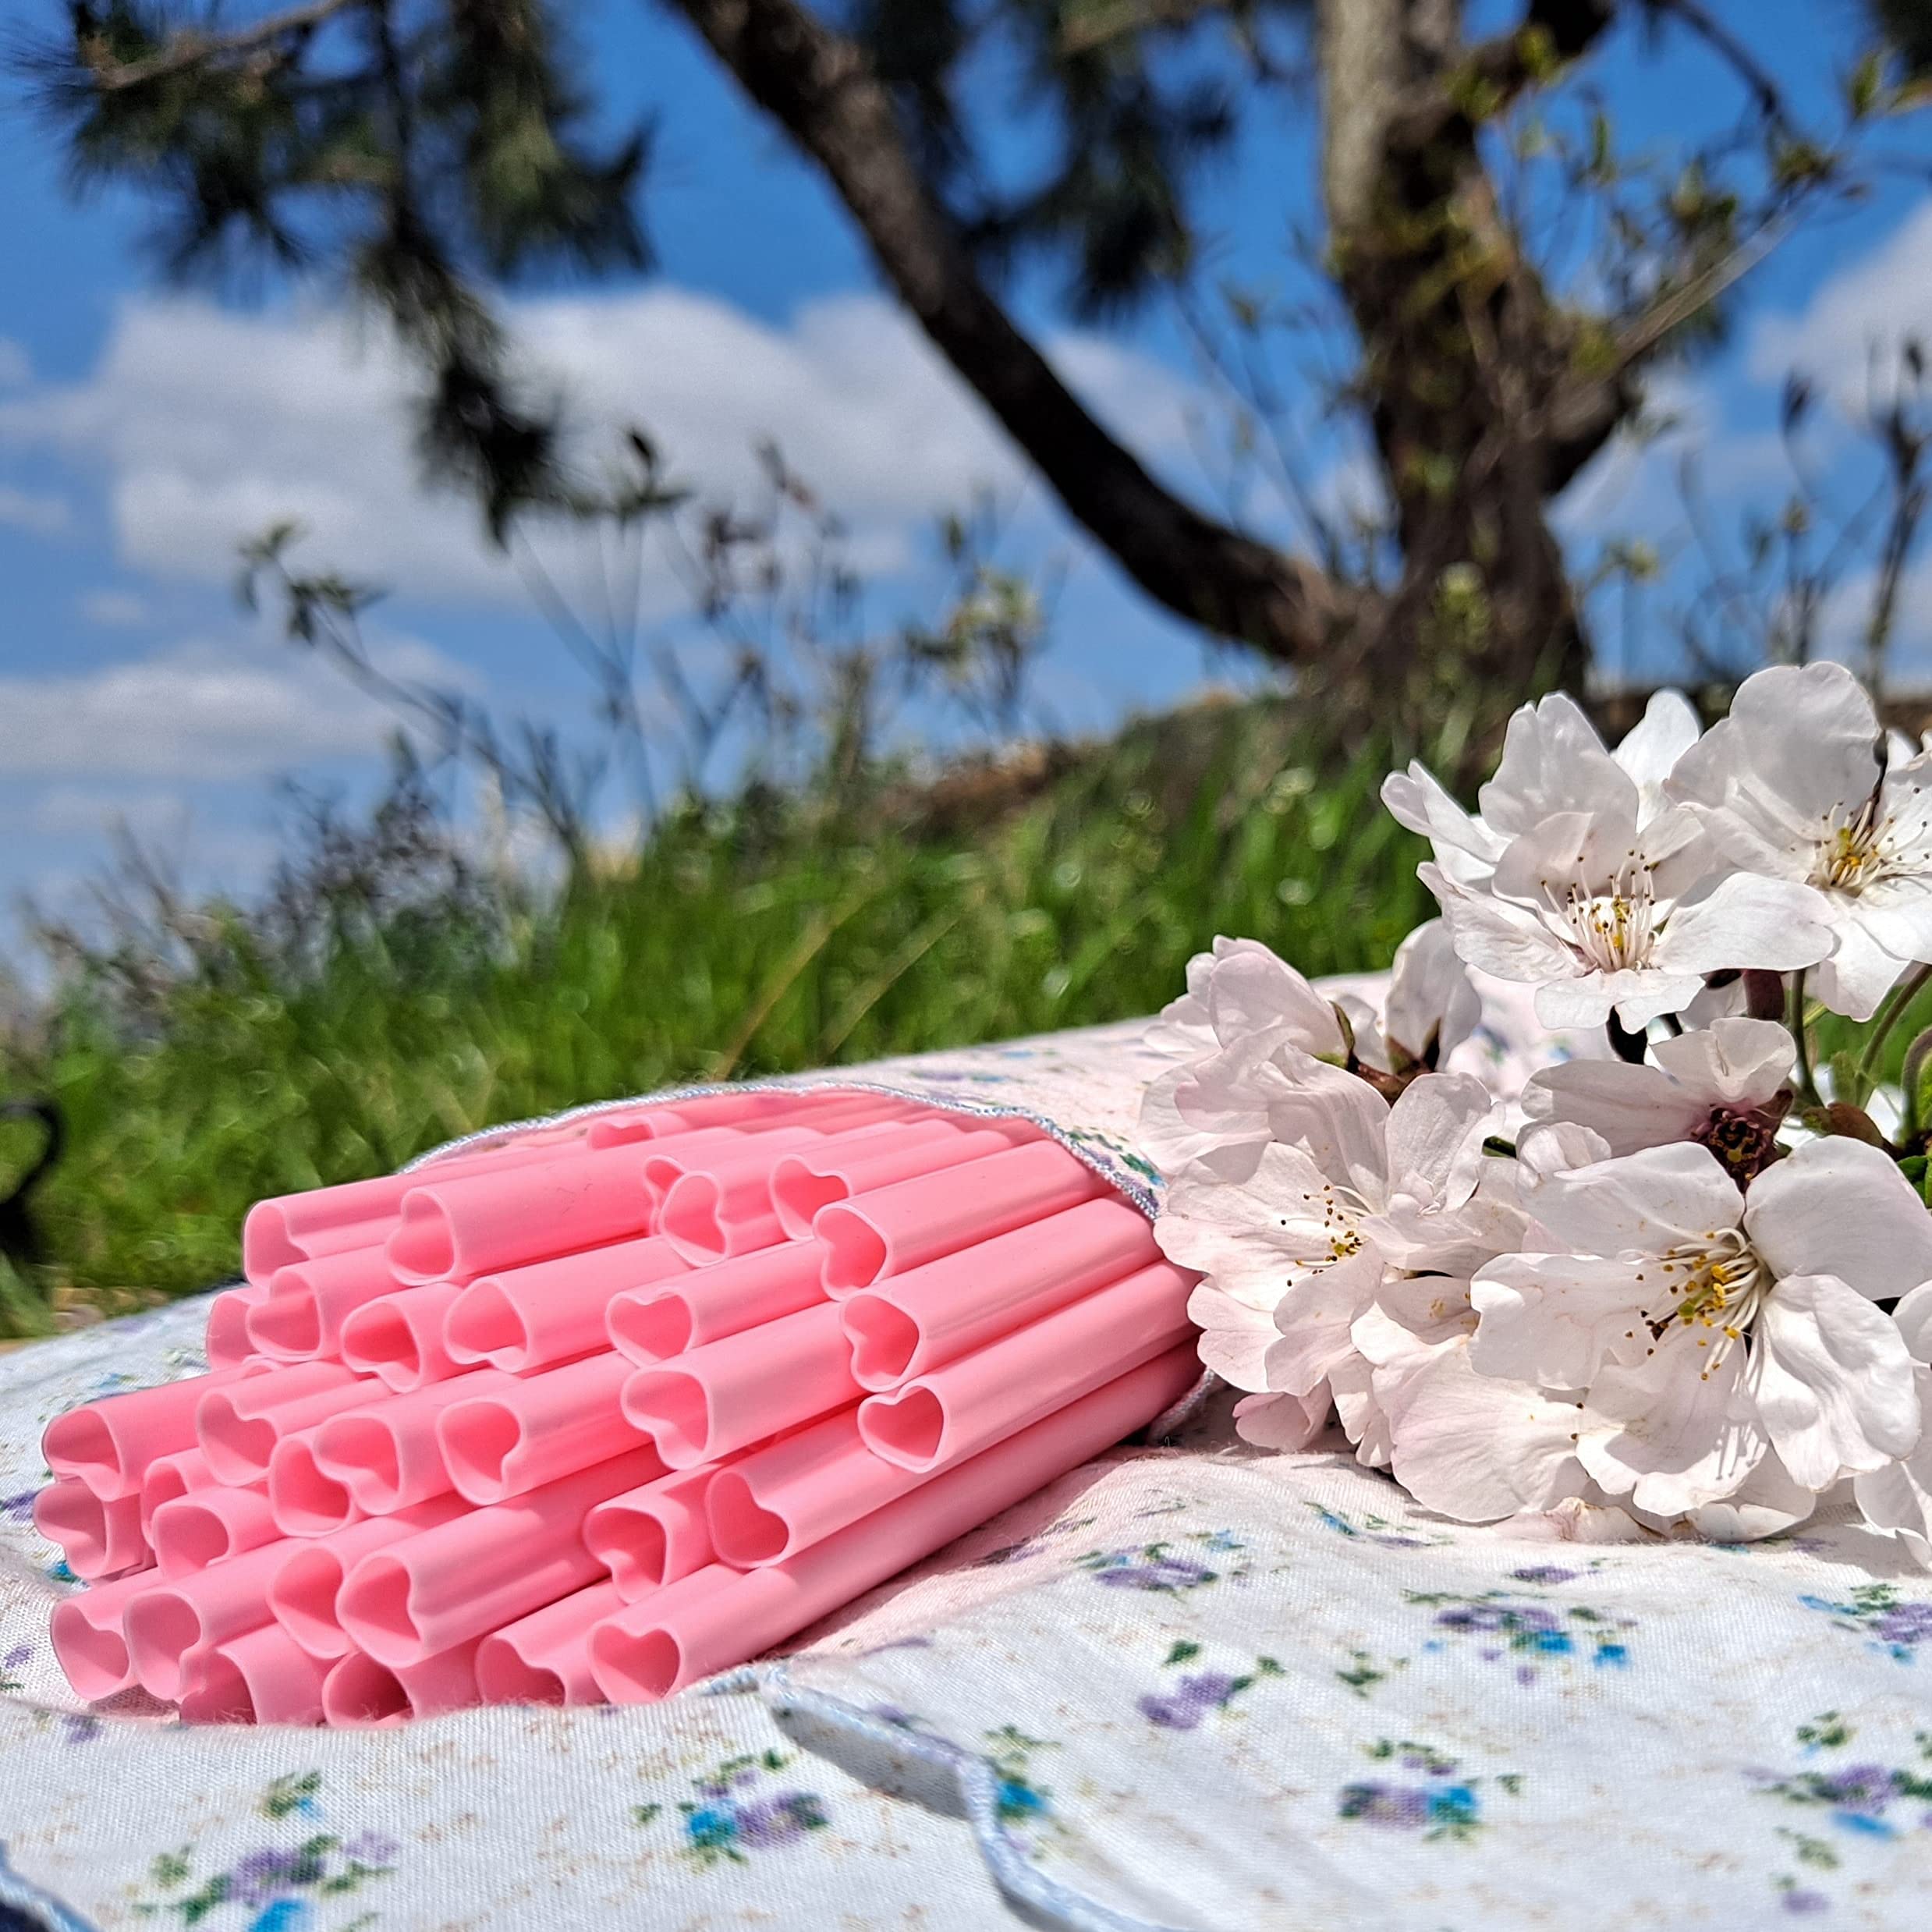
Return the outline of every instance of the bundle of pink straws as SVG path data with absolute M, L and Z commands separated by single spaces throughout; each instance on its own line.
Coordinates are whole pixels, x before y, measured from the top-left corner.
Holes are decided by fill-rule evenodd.
M 767 1650 L 1147 1423 L 1186 1393 L 1199 1373 L 1184 1307 L 1194 1277 L 1160 1258 L 1145 1218 L 1065 1148 L 1025 1122 L 974 1119 L 853 1089 L 737 1094 L 604 1113 L 381 1178 L 258 1204 L 243 1228 L 246 1282 L 214 1299 L 205 1375 L 84 1405 L 51 1423 L 36 1521 L 89 1586 L 55 1607 L 52 1640 L 71 1684 L 91 1701 L 138 1685 L 196 1721 L 388 1723 L 484 1702 L 647 1702 Z

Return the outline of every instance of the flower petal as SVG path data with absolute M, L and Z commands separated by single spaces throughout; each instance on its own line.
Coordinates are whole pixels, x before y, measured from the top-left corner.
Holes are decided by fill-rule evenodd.
M 1627 1260 L 1565 1254 L 1527 1253 L 1502 1255 L 1482 1268 L 1471 1284 L 1470 1297 L 1480 1319 L 1471 1348 L 1471 1364 L 1479 1373 L 1562 1389 L 1583 1389 L 1590 1386 L 1606 1359 L 1626 1361 L 1643 1357 L 1651 1340 L 1641 1312 L 1651 1292 L 1637 1278 L 1643 1264 Z
M 1716 1157 L 1700 1145 L 1674 1143 L 1540 1179 L 1525 1196 L 1533 1218 L 1555 1238 L 1550 1245 L 1583 1255 L 1660 1254 L 1687 1242 L 1707 1239 L 1738 1223 L 1744 1203 Z
M 1634 1507 L 1670 1519 L 1737 1493 L 1767 1451 L 1767 1440 L 1753 1416 L 1738 1413 L 1743 1351 L 1734 1349 L 1707 1374 L 1707 1353 L 1696 1348 L 1688 1331 L 1668 1331 L 1653 1355 L 1640 1364 L 1605 1369 L 1592 1386 L 1589 1401 L 1593 1419 L 1583 1429 L 1577 1452 L 1588 1473 L 1611 1495 L 1628 1495 Z
M 1795 1480 L 1803 1487 L 1821 1491 L 1845 1474 L 1872 1471 L 1909 1452 L 1918 1441 L 1921 1424 L 1913 1363 L 1895 1323 L 1845 1282 L 1830 1274 L 1794 1276 L 1779 1282 L 1756 1324 L 1747 1385 L 1764 1430 Z
M 1801 881 L 1736 872 L 1721 880 L 1707 896 L 1673 909 L 1655 944 L 1651 962 L 1659 972 L 1700 974 L 1746 968 L 1781 971 L 1808 967 L 1827 958 L 1835 941 L 1824 895 Z
M 1637 785 L 1640 795 L 1639 822 L 1652 817 L 1663 806 L 1665 783 L 1679 761 L 1699 739 L 1703 728 L 1696 711 L 1681 693 L 1661 689 L 1651 696 L 1642 719 L 1621 741 L 1613 754 L 1615 763 Z
M 1304 1451 L 1324 1430 L 1332 1413 L 1332 1406 L 1325 1388 L 1306 1398 L 1273 1392 L 1246 1395 L 1234 1406 L 1233 1419 L 1236 1434 L 1256 1446 L 1284 1452 Z
M 1842 1136 L 1808 1141 L 1752 1182 L 1743 1218 L 1753 1244 L 1778 1276 L 1830 1274 L 1874 1299 L 1898 1296 L 1932 1278 L 1932 1214 L 1891 1160 L 1881 1150 Z

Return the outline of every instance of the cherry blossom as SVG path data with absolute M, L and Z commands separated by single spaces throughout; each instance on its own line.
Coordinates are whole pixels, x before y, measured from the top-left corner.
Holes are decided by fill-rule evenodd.
M 1531 1122 L 1566 1122 L 1590 1130 L 1601 1140 L 1605 1158 L 1681 1140 L 1707 1146 L 1738 1178 L 1747 1180 L 1771 1159 L 1789 1097 L 1787 1085 L 1796 1060 L 1796 1046 L 1785 1026 L 1739 1016 L 1719 1019 L 1711 1027 L 1656 1043 L 1650 1048 L 1651 1065 L 1611 1060 L 1571 1062 L 1533 1075 L 1521 1098 Z
M 1757 1175 L 1744 1193 L 1715 1154 L 1690 1142 L 1652 1147 L 1537 1179 L 1527 1196 L 1537 1250 L 1496 1257 L 1476 1273 L 1470 1295 L 1480 1320 L 1470 1359 L 1477 1370 L 1586 1398 L 1578 1457 L 1605 1492 L 1665 1518 L 1735 1498 L 1773 1452 L 1797 1488 L 1816 1494 L 1843 1476 L 1877 1470 L 1914 1450 L 1922 1425 L 1913 1361 L 1896 1324 L 1875 1304 L 1932 1275 L 1932 1216 L 1883 1152 L 1849 1139 L 1812 1141 Z
M 1870 1016 L 1910 962 L 1932 959 L 1932 755 L 1886 743 L 1870 697 L 1842 665 L 1778 666 L 1754 674 L 1739 689 L 1728 715 L 1679 760 L 1668 784 L 1672 796 L 1694 806 L 1725 859 L 1745 872 L 1807 889 L 1835 942 L 1831 955 L 1811 977 L 1810 988 L 1831 1009 L 1861 1020 Z M 1775 964 L 1739 959 L 1734 965 Z
M 1474 1032 L 1483 1015 L 1480 998 L 1454 946 L 1445 921 L 1435 919 L 1417 927 L 1398 947 L 1390 972 L 1387 995 L 1379 1009 L 1358 995 L 1343 994 L 1336 1001 L 1351 1025 L 1356 1058 L 1363 1063 L 1384 1073 L 1400 1073 L 1420 1066 L 1442 1069 L 1456 1048 Z
M 1854 1478 L 1855 1498 L 1866 1519 L 1874 1527 L 1895 1535 L 1920 1563 L 1932 1568 L 1932 1281 L 1920 1284 L 1899 1300 L 1894 1314 L 1902 1340 L 1915 1366 L 1915 1388 L 1927 1426 L 1916 1448 L 1905 1458 Z

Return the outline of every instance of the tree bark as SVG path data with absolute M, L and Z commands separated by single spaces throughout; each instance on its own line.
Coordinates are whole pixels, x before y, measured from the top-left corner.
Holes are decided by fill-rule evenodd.
M 1351 615 L 1352 598 L 1317 569 L 1203 515 L 1159 483 L 1085 408 L 990 292 L 913 163 L 888 94 L 858 47 L 794 0 L 672 0 L 746 90 L 823 168 L 863 232 L 879 268 L 923 328 L 1032 460 L 1069 511 L 1157 603 L 1211 633 L 1288 662 L 1317 661 L 1334 650 Z
M 1461 0 L 1320 0 L 1317 42 L 1324 94 L 1323 191 L 1335 271 L 1363 345 L 1362 388 L 1388 494 L 1402 562 L 1399 580 L 1356 638 L 1356 675 L 1383 692 L 1397 679 L 1416 711 L 1472 684 L 1513 697 L 1582 678 L 1588 656 L 1565 562 L 1546 514 L 1548 503 L 1608 437 L 1632 401 L 1622 390 L 1587 413 L 1574 407 L 1576 332 L 1520 253 L 1497 207 L 1469 105 L 1479 87 L 1500 104 L 1552 62 L 1581 53 L 1612 18 L 1615 0 L 1539 0 L 1520 29 L 1471 48 L 1461 40 Z

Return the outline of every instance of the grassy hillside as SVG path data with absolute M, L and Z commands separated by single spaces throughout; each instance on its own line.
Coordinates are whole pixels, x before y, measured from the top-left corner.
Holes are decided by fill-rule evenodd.
M 296 968 L 238 926 L 193 970 L 168 979 L 136 1024 L 82 978 L 69 987 L 55 1021 L 0 1069 L 0 1091 L 54 1094 L 70 1122 L 70 1147 L 37 1201 L 53 1255 L 48 1282 L 112 1303 L 118 1290 L 184 1293 L 232 1271 L 239 1216 L 255 1197 L 387 1169 L 429 1146 L 491 1122 L 673 1083 L 846 1062 L 1147 1013 L 1175 994 L 1187 957 L 1218 931 L 1261 935 L 1311 973 L 1380 965 L 1429 906 L 1413 871 L 1420 851 L 1377 803 L 1384 757 L 1320 764 L 1289 707 L 1210 707 L 1147 725 L 1021 784 L 988 778 L 829 820 L 796 807 L 721 810 L 670 825 L 636 859 L 576 878 L 555 902 L 479 922 L 470 910 L 433 906 L 363 924 Z M 0 1175 L 30 1147 L 25 1129 L 0 1144 Z

